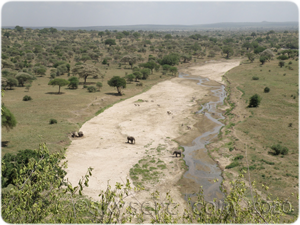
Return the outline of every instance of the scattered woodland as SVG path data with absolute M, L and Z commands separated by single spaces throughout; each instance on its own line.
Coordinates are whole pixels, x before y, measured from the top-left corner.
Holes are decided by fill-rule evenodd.
M 91 167 L 75 187 L 64 180 L 64 151 L 71 141 L 71 132 L 78 131 L 83 123 L 118 102 L 147 90 L 156 83 L 177 76 L 181 68 L 204 63 L 211 60 L 241 59 L 242 64 L 225 74 L 228 96 L 225 102 L 227 106 L 225 125 L 220 131 L 219 140 L 209 148 L 211 158 L 226 157 L 232 161 L 223 171 L 223 177 L 231 188 L 230 192 L 224 190 L 228 210 L 218 211 L 209 215 L 205 212 L 205 207 L 198 210 L 186 209 L 185 214 L 172 215 L 160 204 L 152 212 L 151 223 L 276 223 L 285 221 L 294 222 L 298 215 L 298 113 L 299 90 L 298 85 L 298 30 L 289 29 L 265 30 L 227 30 L 215 29 L 184 31 L 107 30 L 103 31 L 71 30 L 58 30 L 54 28 L 33 29 L 17 26 L 13 29 L 2 29 L 1 45 L 2 49 L 1 61 L 2 111 L 2 218 L 9 223 L 144 223 L 143 213 L 135 211 L 130 207 L 125 208 L 123 199 L 139 189 L 130 187 L 130 183 L 109 187 L 100 194 L 103 202 L 95 202 L 82 196 L 81 192 L 92 174 Z M 250 187 L 246 185 L 249 171 L 256 182 L 257 194 L 250 194 Z M 269 211 L 263 214 L 266 200 L 272 202 L 277 213 Z M 291 210 L 287 211 L 282 205 L 287 198 L 292 202 Z M 83 200 L 89 207 L 77 207 L 75 203 Z M 247 162 L 244 154 L 245 144 L 249 150 Z M 206 204 L 200 191 L 199 202 Z M 249 200 L 247 208 L 242 202 L 243 198 Z M 165 198 L 171 203 L 171 196 Z M 113 200 L 119 204 L 112 205 Z

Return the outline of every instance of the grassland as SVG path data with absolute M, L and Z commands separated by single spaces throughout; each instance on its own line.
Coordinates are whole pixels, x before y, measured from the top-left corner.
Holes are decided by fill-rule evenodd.
M 152 85 L 172 77 L 171 75 L 161 75 L 161 72 L 155 72 L 149 76 L 148 80 L 141 80 L 144 86 L 136 86 L 136 82 L 128 83 L 126 89 L 123 89 L 123 96 L 117 95 L 117 90 L 106 83 L 111 77 L 116 76 L 124 77 L 126 73 L 131 73 L 130 66 L 122 66 L 120 69 L 117 64 L 109 66 L 97 64 L 100 69 L 101 73 L 105 75 L 104 79 L 100 78 L 94 79 L 92 76 L 87 79 L 88 86 L 94 85 L 98 82 L 102 82 L 103 86 L 99 92 L 90 93 L 81 83 L 77 89 L 70 89 L 66 86 L 61 88 L 62 94 L 57 94 L 58 90 L 58 86 L 49 86 L 48 83 L 50 79 L 50 71 L 47 71 L 47 76 L 39 77 L 33 82 L 29 92 L 23 87 L 14 87 L 13 90 L 7 89 L 4 93 L 2 101 L 10 110 L 15 115 L 17 122 L 17 126 L 8 132 L 2 129 L 2 141 L 9 141 L 8 146 L 2 148 L 2 155 L 8 152 L 14 153 L 20 150 L 37 148 L 39 143 L 46 142 L 51 151 L 56 151 L 68 146 L 70 142 L 70 133 L 73 131 L 78 131 L 84 122 L 95 116 L 98 111 L 123 99 L 128 98 L 149 89 Z M 23 101 L 22 99 L 26 94 L 32 97 L 32 101 Z M 49 124 L 50 119 L 55 119 L 59 122 L 56 124 Z M 59 77 L 65 79 L 69 78 L 66 74 Z
M 238 174 L 241 169 L 250 169 L 251 181 L 256 181 L 258 190 L 263 191 L 262 185 L 268 186 L 273 199 L 277 198 L 282 199 L 288 199 L 292 204 L 295 210 L 292 214 L 298 213 L 298 200 L 295 196 L 298 192 L 299 175 L 298 130 L 299 123 L 298 118 L 299 113 L 298 70 L 298 61 L 294 60 L 290 60 L 285 63 L 285 67 L 280 68 L 278 64 L 279 60 L 272 60 L 262 65 L 258 62 L 249 63 L 246 61 L 241 65 L 233 69 L 226 74 L 228 92 L 230 95 L 226 103 L 233 106 L 233 110 L 227 112 L 226 125 L 222 128 L 219 141 L 210 145 L 209 148 L 213 157 L 221 162 L 223 157 L 228 157 L 232 162 L 228 168 L 228 163 L 222 167 L 225 180 L 232 180 Z M 248 107 L 250 97 L 257 93 L 262 99 L 259 107 L 253 108 Z M 271 147 L 278 144 L 288 148 L 289 152 L 285 155 L 275 155 Z M 269 87 L 270 91 L 267 93 L 263 92 L 265 87 Z M 240 155 L 245 157 L 239 159 L 236 157 Z M 255 80 L 251 78 L 254 76 L 259 78 Z

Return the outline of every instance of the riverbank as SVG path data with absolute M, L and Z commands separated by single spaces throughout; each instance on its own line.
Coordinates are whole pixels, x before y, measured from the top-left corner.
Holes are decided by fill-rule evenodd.
M 68 162 L 67 177 L 72 184 L 76 185 L 78 181 L 85 173 L 90 165 L 93 169 L 93 175 L 90 179 L 88 188 L 84 189 L 84 194 L 97 200 L 99 192 L 107 187 L 107 180 L 112 187 L 116 182 L 125 183 L 127 178 L 133 183 L 130 177 L 130 170 L 148 156 L 162 162 L 165 167 L 161 167 L 161 174 L 155 182 L 143 182 L 143 186 L 147 189 L 136 196 L 140 201 L 145 200 L 150 196 L 149 192 L 156 190 L 164 193 L 168 190 L 176 203 L 184 207 L 186 203 L 183 199 L 178 182 L 185 171 L 182 160 L 172 155 L 173 150 L 178 148 L 176 141 L 180 143 L 188 143 L 205 130 L 210 129 L 213 125 L 203 119 L 203 114 L 195 114 L 199 109 L 201 101 L 210 101 L 216 97 L 210 95 L 210 87 L 200 87 L 196 81 L 177 78 L 159 83 L 146 92 L 116 104 L 84 124 L 80 129 L 84 134 L 83 138 L 73 140 L 66 153 L 66 158 Z M 232 67 L 239 65 L 237 60 L 214 63 L 209 63 L 203 67 L 210 72 L 205 75 L 209 78 L 217 77 L 215 73 L 223 76 L 223 67 L 228 68 L 229 63 Z M 197 76 L 202 67 L 192 67 L 191 75 Z M 135 136 L 136 144 L 127 143 L 127 136 Z M 219 72 L 208 68 L 219 68 Z

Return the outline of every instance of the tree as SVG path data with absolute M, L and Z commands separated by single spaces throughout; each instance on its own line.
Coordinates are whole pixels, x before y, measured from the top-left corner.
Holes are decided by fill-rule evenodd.
M 14 116 L 10 111 L 3 103 L 2 106 L 2 113 L 1 115 L 2 127 L 5 127 L 7 130 L 8 131 L 14 127 L 16 126 L 17 122 Z
M 133 74 L 134 75 L 136 80 L 135 80 L 137 83 L 138 79 L 142 79 L 142 73 L 140 71 L 137 71 L 133 72 Z
M 269 49 L 265 49 L 264 51 L 260 53 L 260 56 L 264 56 L 269 62 L 271 58 L 272 59 L 275 55 L 272 51 L 272 50 Z
M 11 90 L 13 86 L 18 86 L 18 80 L 13 77 L 7 77 L 6 83 L 7 84 L 5 85 L 10 87 Z
M 48 85 L 56 86 L 57 84 L 59 87 L 58 95 L 60 92 L 60 88 L 63 86 L 65 86 L 69 84 L 70 82 L 67 80 L 60 78 L 56 78 L 54 79 L 50 81 L 49 81 Z
M 119 95 L 122 95 L 121 90 L 121 88 L 126 88 L 126 80 L 123 78 L 118 77 L 120 76 L 115 76 L 108 81 L 108 85 L 112 87 L 116 87 Z
M 146 63 L 143 63 L 139 64 L 139 67 L 142 67 L 150 69 L 152 74 L 153 74 L 153 69 L 157 67 L 158 66 L 160 65 L 157 65 L 154 61 L 150 61 Z
M 86 89 L 90 92 L 96 92 L 96 87 L 94 86 L 90 86 Z
M 110 45 L 108 46 L 116 45 L 115 39 L 106 39 L 105 41 L 105 45 Z
M 167 65 L 173 66 L 178 64 L 180 59 L 180 56 L 177 54 L 172 53 L 172 54 L 167 55 L 163 57 L 163 58 L 159 63 L 162 65 L 169 64 Z
M 126 75 L 127 82 L 128 81 L 131 83 L 135 78 L 136 77 L 132 74 L 130 74 Z
M 247 50 L 252 47 L 251 43 L 250 42 L 246 42 L 241 46 L 243 47 L 247 49 Z
M 169 70 L 174 76 L 178 71 L 177 67 L 170 67 Z
M 132 34 L 135 39 L 137 39 L 142 35 L 140 33 L 136 32 L 135 32 Z
M 167 34 L 163 37 L 167 40 L 168 40 L 172 39 L 172 35 L 171 34 Z
M 52 34 L 58 32 L 56 28 L 50 27 L 49 30 Z
M 11 62 L 6 60 L 2 60 L 2 68 L 9 68 L 14 69 L 15 67 L 15 65 Z
M 146 80 L 150 74 L 150 69 L 146 68 L 145 68 L 140 71 L 142 74 L 142 79 Z
M 96 67 L 92 65 L 88 64 L 80 64 L 82 65 L 78 65 L 73 68 L 72 71 L 74 74 L 78 74 L 80 78 L 81 77 L 84 78 L 84 84 L 86 84 L 86 80 L 88 76 L 94 76 L 98 74 L 99 72 L 100 74 L 100 70 Z
M 261 97 L 257 94 L 253 95 L 250 99 L 250 101 L 248 107 L 258 107 L 261 101 Z
M 16 25 L 14 29 L 19 32 L 23 32 L 24 30 L 24 28 L 20 26 L 17 25 L 17 27 Z
M 33 70 L 35 73 L 35 74 L 43 76 L 43 74 L 44 76 L 47 70 L 47 68 L 43 66 L 35 66 L 33 69 Z
M 120 61 L 121 62 L 126 62 L 124 63 L 128 62 L 131 67 L 132 69 L 132 67 L 137 61 L 138 60 L 136 55 L 125 55 L 125 57 L 124 55 Z
M 10 34 L 10 32 L 6 32 L 2 35 L 4 36 L 8 38 L 9 38 Z
M 232 54 L 233 56 L 233 51 L 232 47 L 228 46 L 224 46 L 222 49 L 223 53 L 226 54 L 226 58 L 228 59 Z
M 267 60 L 268 59 L 264 56 L 260 56 L 259 60 L 262 64 L 263 65 Z
M 96 85 L 99 91 L 102 91 L 100 89 L 102 88 L 103 84 L 101 82 L 97 82 Z
M 119 31 L 116 35 L 116 39 L 119 39 L 119 43 L 124 36 L 124 34 L 120 32 Z
M 245 55 L 247 56 L 249 61 L 252 63 L 255 59 L 255 57 L 254 53 L 249 52 Z
M 20 86 L 24 87 L 24 83 L 32 79 L 34 77 L 31 75 L 27 73 L 22 72 L 18 73 L 15 77 L 18 81 Z
M 278 64 L 280 67 L 281 69 L 285 64 L 285 62 L 284 61 L 280 61 Z
M 77 77 L 73 76 L 74 77 L 71 77 L 68 79 L 69 83 L 68 87 L 73 89 L 77 89 L 79 84 L 79 79 Z
M 192 60 L 192 56 L 191 55 L 187 55 L 185 54 L 180 57 L 183 58 L 184 62 L 183 60 L 184 63 L 188 62 Z
M 98 36 L 102 37 L 105 33 L 103 31 L 99 31 L 101 32 L 98 32 Z

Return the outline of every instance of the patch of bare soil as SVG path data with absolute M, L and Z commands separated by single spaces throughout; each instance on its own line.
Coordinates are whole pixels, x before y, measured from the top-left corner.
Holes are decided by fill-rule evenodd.
M 146 92 L 123 101 L 109 108 L 102 113 L 85 123 L 80 130 L 85 134 L 83 138 L 73 140 L 66 153 L 66 160 L 68 161 L 67 178 L 73 185 L 77 185 L 78 181 L 86 172 L 89 167 L 94 167 L 93 174 L 89 182 L 89 187 L 84 189 L 82 193 L 98 201 L 100 190 L 106 189 L 108 180 L 110 185 L 114 186 L 116 182 L 124 183 L 128 179 L 132 182 L 129 175 L 130 169 L 142 159 L 148 156 L 152 156 L 152 152 L 159 146 L 164 145 L 164 150 L 154 154 L 161 159 L 167 166 L 164 176 L 160 177 L 158 182 L 152 185 L 147 186 L 146 190 L 139 193 L 134 197 L 141 202 L 150 198 L 150 192 L 156 190 L 160 191 L 163 193 L 170 192 L 175 202 L 184 207 L 186 203 L 182 197 L 179 188 L 178 183 L 184 172 L 184 168 L 180 159 L 172 156 L 172 151 L 178 147 L 176 142 L 172 141 L 177 138 L 182 142 L 186 140 L 191 140 L 196 136 L 203 132 L 205 126 L 209 130 L 213 125 L 208 121 L 204 121 L 200 115 L 194 115 L 199 106 L 196 100 L 207 98 L 209 100 L 210 88 L 198 86 L 196 81 L 178 78 L 159 83 Z M 205 70 L 209 71 L 209 74 L 202 73 L 198 67 L 192 67 L 192 71 L 193 75 L 207 76 L 212 79 L 222 80 L 218 77 L 223 75 L 225 71 L 239 64 L 238 61 L 214 63 L 203 66 Z M 131 136 L 135 137 L 136 143 L 132 144 L 127 143 L 127 136 Z M 179 137 L 186 135 L 183 139 Z

